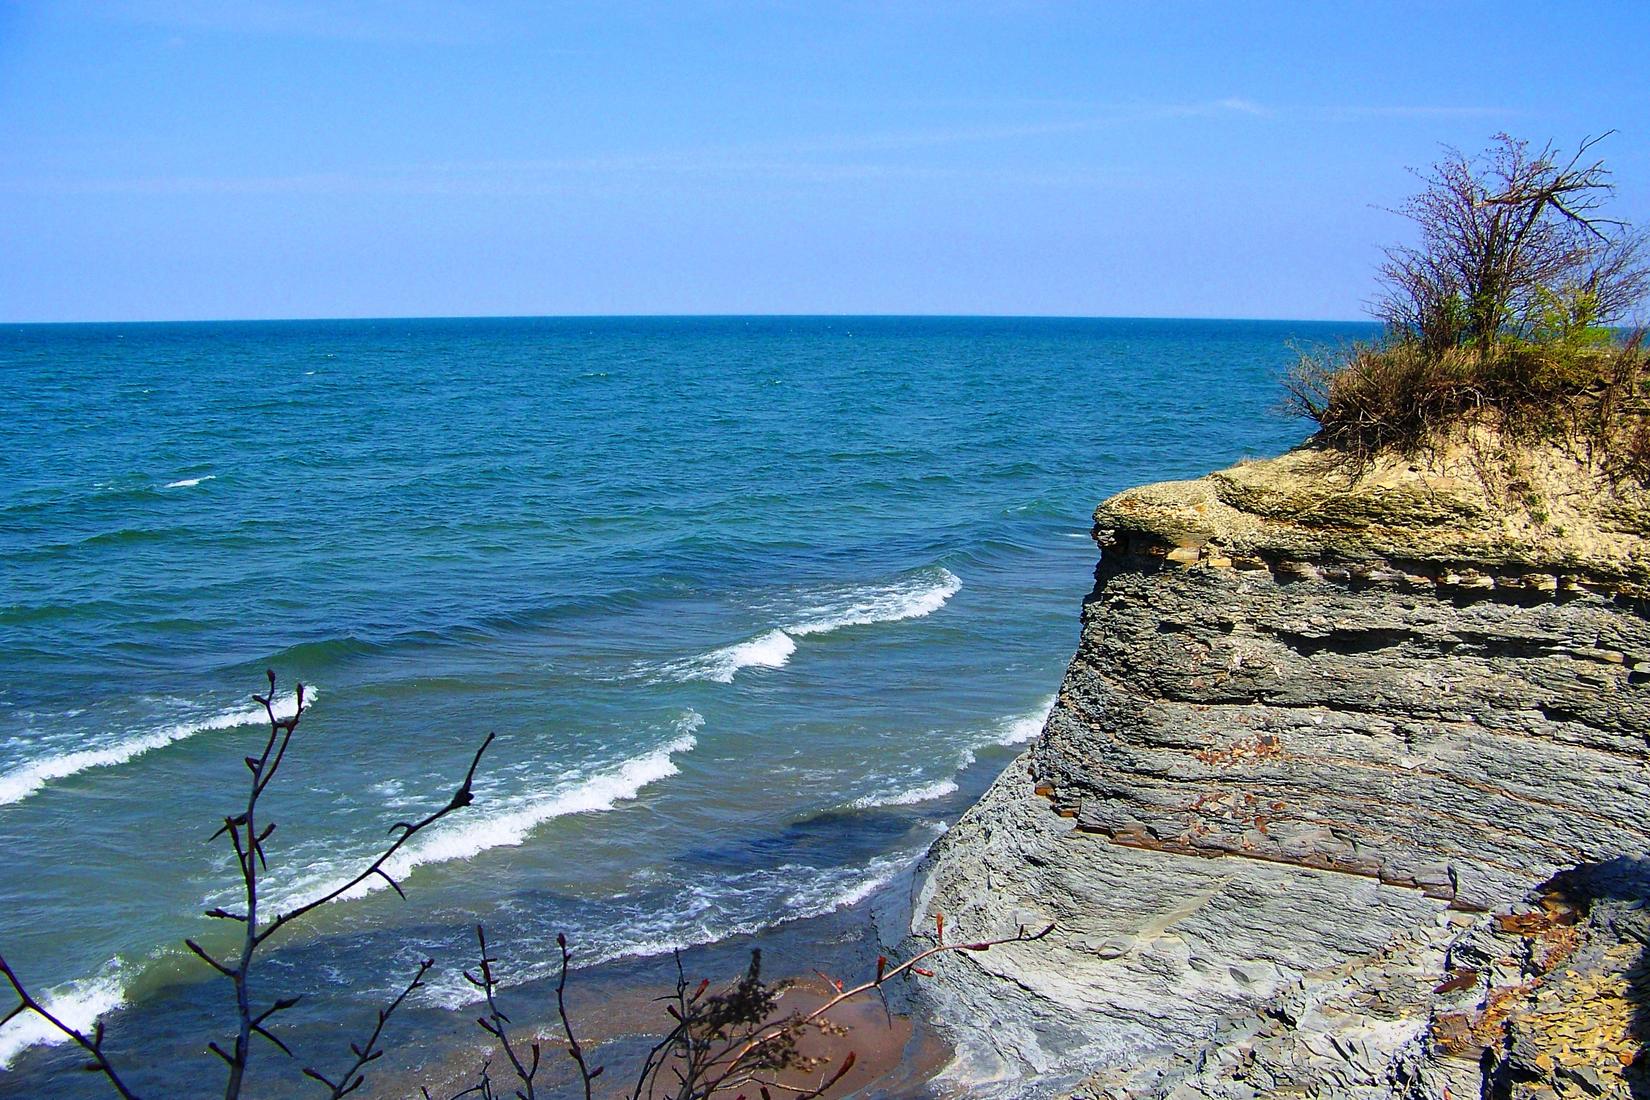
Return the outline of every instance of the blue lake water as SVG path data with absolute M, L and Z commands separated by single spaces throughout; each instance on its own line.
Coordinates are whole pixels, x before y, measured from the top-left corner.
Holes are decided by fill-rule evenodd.
M 263 737 L 250 698 L 268 666 L 317 690 L 273 797 L 272 895 L 296 901 L 348 874 L 383 841 L 385 825 L 444 803 L 482 736 L 495 732 L 472 807 L 415 840 L 397 866 L 407 900 L 383 888 L 325 909 L 274 960 L 332 1004 L 374 1004 L 425 954 L 451 960 L 418 995 L 424 1008 L 464 1007 L 474 994 L 457 976 L 474 922 L 484 920 L 516 980 L 550 973 L 555 931 L 566 931 L 584 962 L 657 953 L 851 905 L 907 866 L 1039 727 L 1072 649 L 1097 553 L 1087 534 L 1093 504 L 1132 483 L 1193 475 L 1293 445 L 1305 430 L 1276 411 L 1291 348 L 1369 336 L 1370 325 L 1222 321 L 837 318 L 453 319 L 0 327 L 0 805 L 0 953 L 79 1021 L 123 1003 L 135 1010 L 203 977 L 181 939 L 224 937 L 201 909 L 233 900 L 230 853 L 207 838 L 244 789 L 243 757 Z M 27 1095 L 60 1060 L 29 1044 L 39 1029 L 22 1020 L 0 1029 L 0 1091 Z

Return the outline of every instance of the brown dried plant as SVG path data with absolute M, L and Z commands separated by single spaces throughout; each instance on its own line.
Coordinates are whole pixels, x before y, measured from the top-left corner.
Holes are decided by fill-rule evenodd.
M 768 1100 L 777 1092 L 798 1100 L 816 1100 L 838 1084 L 857 1063 L 852 1049 L 836 1062 L 802 1053 L 801 1040 L 810 1033 L 841 1034 L 844 1030 L 832 1020 L 832 1013 L 851 1000 L 873 994 L 881 997 L 890 981 L 934 976 L 923 964 L 946 953 L 989 951 L 993 946 L 1040 941 L 1054 930 L 1053 922 L 1035 933 L 1019 927 L 1013 935 L 981 941 L 946 942 L 944 914 L 936 914 L 932 945 L 898 965 L 881 955 L 873 976 L 853 986 L 827 978 L 832 993 L 812 1010 L 781 1013 L 779 1002 L 789 983 L 769 984 L 762 979 L 760 950 L 753 951 L 747 972 L 728 986 L 715 992 L 709 979 L 690 982 L 677 951 L 677 979 L 673 991 L 663 999 L 671 1024 L 643 1058 L 630 1088 L 617 1094 L 633 1100 L 704 1100 L 732 1092 L 741 1100 L 753 1093 Z M 486 1009 L 476 1022 L 495 1040 L 515 1074 L 517 1100 L 536 1100 L 543 1044 L 537 1039 L 524 1042 L 511 1034 L 509 1017 L 500 1009 L 497 998 L 498 984 L 483 929 L 477 927 L 480 967 L 464 976 L 483 993 Z M 557 988 L 557 1006 L 563 1044 L 577 1071 L 585 1100 L 593 1100 L 595 1081 L 604 1074 L 605 1066 L 593 1066 L 573 1027 L 565 999 L 571 954 L 564 936 L 557 935 L 562 961 Z M 490 1100 L 500 1095 L 491 1079 L 491 1060 L 478 1069 L 476 1081 L 447 1100 L 473 1095 Z M 795 1083 L 797 1075 L 812 1075 L 807 1084 Z
M 1501 133 L 1486 151 L 1470 157 L 1451 147 L 1427 173 L 1416 173 L 1424 187 L 1400 209 L 1419 229 L 1419 244 L 1388 248 L 1373 312 L 1388 325 L 1384 339 L 1327 352 L 1301 354 L 1286 381 L 1286 410 L 1317 422 L 1316 443 L 1351 459 L 1355 473 L 1383 450 L 1409 455 L 1448 441 L 1456 430 L 1483 424 L 1510 442 L 1552 441 L 1578 445 L 1588 459 L 1604 455 L 1607 469 L 1637 475 L 1648 438 L 1641 424 L 1645 353 L 1638 335 L 1622 345 L 1614 329 L 1650 294 L 1650 244 L 1643 232 L 1605 212 L 1614 189 L 1609 171 L 1593 154 L 1601 138 L 1585 139 L 1567 160 L 1550 144 L 1539 149 Z

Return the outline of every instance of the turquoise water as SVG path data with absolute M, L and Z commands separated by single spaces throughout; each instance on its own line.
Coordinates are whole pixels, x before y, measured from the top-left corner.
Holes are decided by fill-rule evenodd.
M 1071 650 L 1095 558 L 1087 518 L 1097 500 L 1132 483 L 1183 476 L 1288 447 L 1304 433 L 1274 411 L 1291 346 L 1368 335 L 1363 324 L 1120 320 L 717 318 L 444 320 L 4 327 L 0 332 L 0 576 L 0 953 L 73 1016 L 156 1003 L 202 977 L 180 940 L 223 934 L 200 910 L 231 899 L 228 852 L 205 839 L 243 789 L 242 757 L 261 736 L 249 700 L 267 666 L 318 689 L 275 798 L 274 894 L 294 901 L 351 872 L 396 820 L 443 804 L 481 737 L 496 731 L 471 808 L 417 841 L 400 867 L 407 901 L 384 889 L 331 907 L 291 940 L 275 969 L 334 1004 L 373 1003 L 426 953 L 451 961 L 419 995 L 425 1008 L 463 1007 L 472 997 L 457 975 L 474 921 L 485 920 L 515 979 L 549 973 L 555 931 L 566 930 L 585 963 L 657 953 L 851 905 L 907 866 L 1040 725 Z M 27 1091 L 58 1064 L 20 1020 L 0 1030 L 0 1091 Z

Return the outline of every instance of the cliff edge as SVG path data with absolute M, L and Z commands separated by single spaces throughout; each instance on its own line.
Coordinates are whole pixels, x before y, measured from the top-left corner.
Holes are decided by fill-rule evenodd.
M 1199 478 L 1127 490 L 1096 509 L 1094 536 L 1103 553 L 1083 609 L 1081 639 L 1041 738 L 933 848 L 913 883 L 913 925 L 926 928 L 935 910 L 970 937 L 1058 922 L 1049 940 L 949 958 L 922 995 L 960 1050 L 948 1078 L 981 1094 L 1115 1097 L 1402 1096 L 1646 1095 L 1638 1056 L 1650 1031 L 1641 991 L 1650 837 L 1650 493 L 1608 481 L 1574 449 L 1513 450 L 1479 436 L 1416 462 L 1386 458 L 1355 472 L 1312 448 Z

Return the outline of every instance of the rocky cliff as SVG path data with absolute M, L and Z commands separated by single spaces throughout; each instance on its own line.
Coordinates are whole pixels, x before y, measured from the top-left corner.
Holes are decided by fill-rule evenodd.
M 1638 1080 L 1644 921 L 1639 917 L 1650 839 L 1650 500 L 1639 487 L 1607 484 L 1584 458 L 1559 449 L 1514 454 L 1481 439 L 1415 463 L 1389 459 L 1355 472 L 1310 449 L 1188 481 L 1141 487 L 1108 500 L 1095 512 L 1096 586 L 1084 603 L 1081 639 L 1042 737 L 933 849 L 914 884 L 913 923 L 924 927 L 937 909 L 969 936 L 1058 922 L 1049 940 L 949 958 L 923 995 L 960 1050 L 947 1079 L 981 1093 L 1126 1097 L 1626 1095 Z

